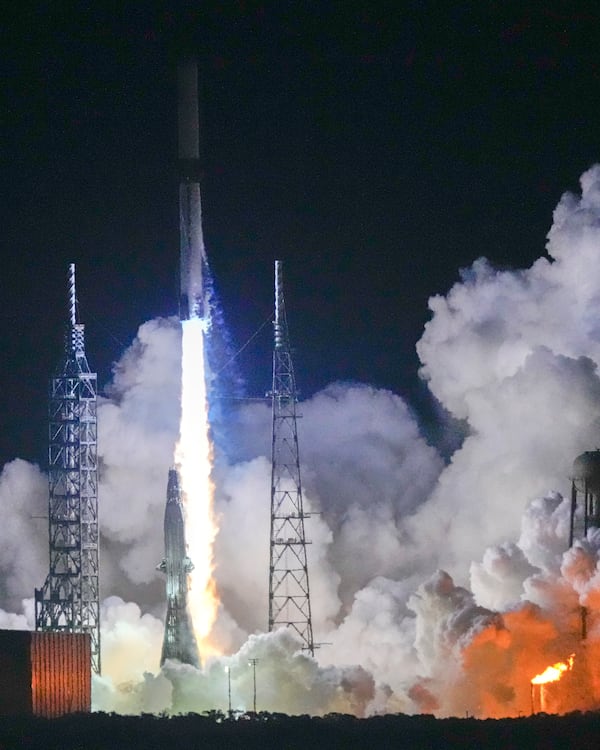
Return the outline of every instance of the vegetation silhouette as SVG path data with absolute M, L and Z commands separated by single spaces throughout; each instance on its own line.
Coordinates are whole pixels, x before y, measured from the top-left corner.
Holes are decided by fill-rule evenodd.
M 436 719 L 433 715 L 410 716 L 398 714 L 359 719 L 351 715 L 334 713 L 321 717 L 262 712 L 235 713 L 230 716 L 219 710 L 169 717 L 149 714 L 134 716 L 101 713 L 74 714 L 52 719 L 20 715 L 0 718 L 0 750 L 163 750 L 167 748 L 215 750 L 255 750 L 279 746 L 288 750 L 362 750 L 372 748 L 424 750 L 438 748 L 462 750 L 468 747 L 519 750 L 556 750 L 573 747 L 583 750 L 600 747 L 600 715 L 596 712 L 576 712 L 563 716 L 540 714 L 512 719 L 480 720 L 469 718 Z

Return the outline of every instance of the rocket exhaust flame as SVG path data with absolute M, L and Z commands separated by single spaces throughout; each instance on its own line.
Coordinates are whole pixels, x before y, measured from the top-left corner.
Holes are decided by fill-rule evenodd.
M 211 479 L 212 449 L 209 424 L 204 349 L 204 334 L 210 320 L 203 276 L 206 259 L 202 230 L 199 153 L 198 74 L 196 60 L 189 60 L 178 67 L 178 149 L 180 172 L 179 198 L 180 216 L 180 316 L 182 328 L 182 370 L 180 431 L 175 453 L 175 464 L 181 480 L 181 496 L 184 518 L 186 553 L 192 565 L 187 572 L 187 606 L 201 658 L 211 651 L 207 640 L 216 618 L 218 603 L 213 576 L 213 546 L 217 531 L 214 517 L 213 500 L 214 493 Z
M 212 447 L 209 428 L 204 351 L 204 333 L 206 321 L 199 318 L 193 318 L 182 322 L 182 385 L 180 435 L 175 454 L 175 461 L 181 477 L 182 495 L 185 517 L 185 527 L 187 554 L 195 566 L 188 576 L 188 604 L 201 657 L 213 652 L 208 639 L 217 614 L 218 602 L 213 576 L 213 546 L 217 531 L 214 513 L 214 490 L 211 479 Z

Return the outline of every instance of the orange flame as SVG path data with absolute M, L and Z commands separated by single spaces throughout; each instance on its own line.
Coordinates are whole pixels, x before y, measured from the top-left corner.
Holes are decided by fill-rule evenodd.
M 559 662 L 547 667 L 542 673 L 537 675 L 531 679 L 531 685 L 540 685 L 560 680 L 564 672 L 572 670 L 575 655 L 573 653 L 567 660 L 566 662 Z

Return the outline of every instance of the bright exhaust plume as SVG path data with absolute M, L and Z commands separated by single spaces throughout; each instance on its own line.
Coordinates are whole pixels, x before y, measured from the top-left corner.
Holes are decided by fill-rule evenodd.
M 205 320 L 198 318 L 182 321 L 182 381 L 180 434 L 175 453 L 175 463 L 180 473 L 184 511 L 187 552 L 194 565 L 188 579 L 188 604 L 201 658 L 214 653 L 214 648 L 210 646 L 209 636 L 217 615 L 218 601 L 213 575 L 214 566 L 213 547 L 217 532 L 214 510 L 214 489 L 211 478 L 213 453 L 209 425 L 204 349 Z

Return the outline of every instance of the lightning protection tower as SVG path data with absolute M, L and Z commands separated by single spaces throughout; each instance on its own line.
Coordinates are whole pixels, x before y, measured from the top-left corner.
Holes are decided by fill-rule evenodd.
M 297 430 L 297 415 L 296 410 L 297 396 L 284 303 L 281 261 L 275 261 L 275 306 L 272 401 L 272 465 L 271 498 L 269 597 L 269 632 L 281 626 L 291 627 L 300 637 L 304 649 L 314 655 L 314 647 L 304 521 L 307 516 L 303 510 Z
M 49 573 L 41 589 L 35 591 L 36 630 L 48 631 L 87 632 L 91 637 L 92 670 L 100 674 L 98 485 L 97 480 L 97 374 L 90 371 L 84 349 L 84 325 L 78 322 L 76 312 L 75 265 L 70 263 L 68 275 L 69 319 L 64 360 L 49 384 Z

